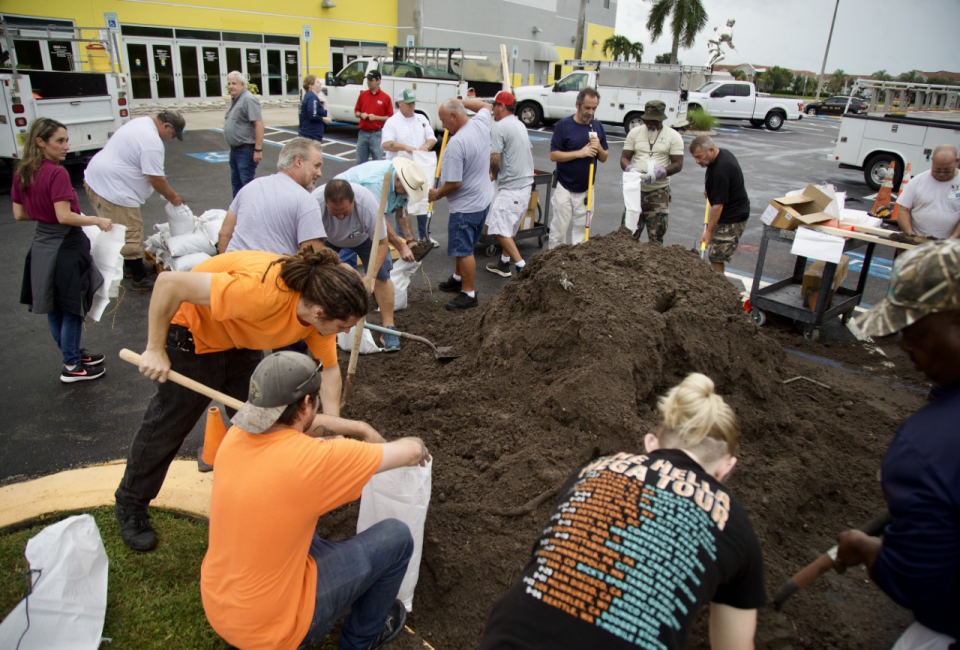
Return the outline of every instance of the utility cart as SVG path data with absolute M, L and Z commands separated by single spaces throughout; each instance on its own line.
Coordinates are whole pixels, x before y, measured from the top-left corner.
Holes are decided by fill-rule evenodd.
M 549 229 L 553 173 L 536 170 L 534 172 L 532 199 L 535 195 L 539 199 L 528 208 L 528 214 L 531 209 L 535 211 L 533 215 L 533 226 L 526 228 L 522 227 L 527 215 L 525 214 L 521 221 L 521 227 L 514 238 L 515 241 L 532 238 L 536 238 L 538 246 L 542 248 Z M 487 234 L 484 227 L 484 232 L 480 235 L 475 250 L 482 250 L 489 258 L 497 255 L 500 250 L 496 237 Z M 537 187 L 542 189 L 542 195 Z
M 909 250 L 912 245 L 889 240 L 880 234 L 885 232 L 874 228 L 862 228 L 852 231 L 823 226 L 812 226 L 813 229 L 845 237 L 844 253 L 865 247 L 866 249 L 856 288 L 852 290 L 839 286 L 833 296 L 830 289 L 833 285 L 838 266 L 835 262 L 825 264 L 820 284 L 820 291 L 813 309 L 807 308 L 801 289 L 808 257 L 797 256 L 792 275 L 762 288 L 760 284 L 769 244 L 792 244 L 797 232 L 764 225 L 750 296 L 750 315 L 758 325 L 762 326 L 766 321 L 768 313 L 781 315 L 791 319 L 800 327 L 805 338 L 812 341 L 818 340 L 820 329 L 827 320 L 840 316 L 845 325 L 862 298 L 875 248 L 879 244 Z

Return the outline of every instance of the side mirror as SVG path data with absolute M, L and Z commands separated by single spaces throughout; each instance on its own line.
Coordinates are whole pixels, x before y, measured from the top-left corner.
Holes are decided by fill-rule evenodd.
M 327 72 L 325 75 L 325 85 L 330 86 L 337 86 L 336 79 L 332 72 Z

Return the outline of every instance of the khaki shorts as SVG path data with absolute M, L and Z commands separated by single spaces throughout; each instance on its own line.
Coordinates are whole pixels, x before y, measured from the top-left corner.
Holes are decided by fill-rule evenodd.
M 711 263 L 726 263 L 730 261 L 738 247 L 739 241 L 746 227 L 746 220 L 740 222 L 727 224 L 719 224 L 714 232 L 709 249 L 709 259 Z
M 127 207 L 114 204 L 101 197 L 88 185 L 84 183 L 86 194 L 97 216 L 111 220 L 113 224 L 126 226 L 125 244 L 121 250 L 121 254 L 124 259 L 139 259 L 143 257 L 143 226 L 141 213 L 139 207 Z

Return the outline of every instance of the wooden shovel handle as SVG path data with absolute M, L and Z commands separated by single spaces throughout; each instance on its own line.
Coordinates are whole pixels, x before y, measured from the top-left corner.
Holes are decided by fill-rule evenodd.
M 217 401 L 234 410 L 238 410 L 243 406 L 243 402 L 226 394 L 211 388 L 203 384 L 185 376 L 171 369 L 168 373 L 168 380 Z M 121 359 L 139 367 L 141 355 L 133 351 L 125 348 L 120 350 L 119 355 Z

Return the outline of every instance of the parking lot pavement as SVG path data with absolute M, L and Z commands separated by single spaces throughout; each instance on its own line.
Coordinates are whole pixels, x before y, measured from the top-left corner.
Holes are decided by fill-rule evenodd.
M 106 379 L 77 388 L 59 383 L 59 355 L 49 336 L 45 317 L 30 314 L 18 301 L 24 259 L 33 237 L 34 226 L 13 221 L 9 195 L 10 175 L 0 176 L 0 212 L 8 217 L 0 221 L 0 249 L 5 271 L 0 278 L 0 294 L 4 303 L 5 361 L 0 387 L 5 397 L 4 427 L 0 427 L 0 483 L 18 475 L 32 476 L 80 464 L 124 457 L 153 388 L 133 367 L 115 358 L 118 349 L 125 347 L 141 352 L 145 344 L 149 294 L 125 292 L 100 324 L 87 324 L 83 347 L 108 354 Z M 842 170 L 826 159 L 839 127 L 838 119 L 806 119 L 788 123 L 777 133 L 733 121 L 719 123 L 715 139 L 719 147 L 731 150 L 742 163 L 752 207 L 752 215 L 740 249 L 730 265 L 733 274 L 753 275 L 761 229 L 759 215 L 770 200 L 809 183 L 831 182 L 853 199 L 870 193 L 859 172 Z M 184 142 L 167 142 L 166 168 L 169 181 L 197 214 L 212 208 L 227 209 L 231 198 L 229 172 L 222 134 L 214 128 L 189 132 Z M 692 247 L 703 228 L 703 172 L 686 152 L 683 171 L 672 178 L 673 201 L 666 243 Z M 619 161 L 624 135 L 622 129 L 609 128 L 610 157 L 599 169 L 597 180 L 597 204 L 591 235 L 613 232 L 620 224 L 622 209 Z M 331 125 L 324 148 L 323 181 L 352 166 L 356 127 Z M 426 257 L 423 267 L 434 285 L 451 274 L 452 262 L 445 254 L 448 207 L 444 200 L 437 204 L 433 233 L 443 246 Z M 258 176 L 274 173 L 281 144 L 296 135 L 295 125 L 269 127 Z M 529 132 L 537 169 L 551 172 L 549 146 L 552 128 L 547 127 Z M 763 276 L 772 279 L 784 278 L 794 264 L 787 247 L 770 252 Z M 490 258 L 478 256 L 477 287 L 482 304 L 507 281 L 483 270 Z M 162 199 L 154 195 L 142 209 L 147 234 L 165 218 Z M 91 211 L 82 187 L 82 169 L 73 165 L 70 172 L 84 211 Z M 886 279 L 871 277 L 866 302 L 876 301 L 885 289 Z M 200 425 L 185 443 L 181 453 L 190 455 L 202 441 Z M 527 258 L 539 252 L 536 239 L 520 241 L 521 252 Z M 889 259 L 891 250 L 878 248 L 878 258 Z M 846 284 L 856 283 L 856 273 L 851 273 Z M 868 201 L 851 207 L 870 208 Z

